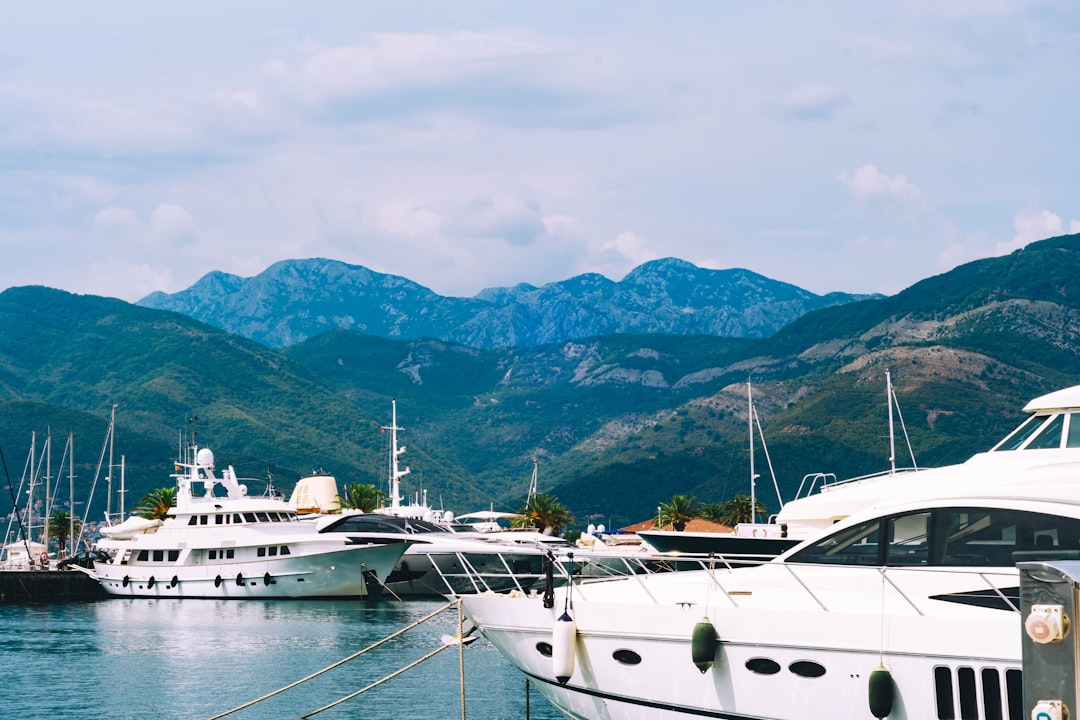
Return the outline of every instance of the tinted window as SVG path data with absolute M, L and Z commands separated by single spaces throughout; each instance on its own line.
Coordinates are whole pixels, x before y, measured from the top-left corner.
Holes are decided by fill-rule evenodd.
M 879 551 L 880 519 L 875 520 L 848 528 L 832 534 L 789 558 L 789 562 L 865 565 L 880 565 Z
M 999 509 L 971 508 L 941 508 L 877 519 L 832 533 L 792 556 L 788 562 L 865 565 L 879 565 L 880 527 L 886 531 L 885 564 L 891 566 L 969 566 L 1010 567 L 1015 565 L 1014 552 L 1054 552 L 1062 550 L 1080 550 L 1080 520 L 1039 513 Z M 1031 554 L 1024 559 L 1038 559 Z
M 1064 420 L 1064 415 L 1059 414 L 1040 431 L 1028 445 L 1026 449 L 1042 449 L 1059 448 L 1061 444 Z
M 1003 441 L 999 445 L 995 450 L 1017 450 L 1042 424 L 1047 419 L 1048 415 L 1034 415 L 1025 422 Z

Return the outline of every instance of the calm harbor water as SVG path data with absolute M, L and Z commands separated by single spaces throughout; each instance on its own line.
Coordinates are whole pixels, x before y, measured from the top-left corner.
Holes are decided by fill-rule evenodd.
M 345 658 L 445 605 L 440 600 L 396 602 L 163 600 L 109 599 L 94 602 L 30 606 L 0 606 L 0 660 L 5 668 L 4 718 L 108 717 L 118 720 L 191 720 L 210 718 L 289 684 Z M 453 608 L 391 642 L 321 676 L 262 703 L 227 716 L 239 720 L 300 717 L 364 687 L 429 653 L 441 644 L 441 635 L 455 633 L 458 612 Z M 458 649 L 453 647 L 375 689 L 315 716 L 327 720 L 364 717 L 461 718 L 461 690 Z M 466 716 L 471 720 L 508 720 L 526 717 L 525 680 L 482 637 L 464 649 Z M 561 717 L 534 688 L 530 693 L 529 716 L 535 720 L 555 720 Z

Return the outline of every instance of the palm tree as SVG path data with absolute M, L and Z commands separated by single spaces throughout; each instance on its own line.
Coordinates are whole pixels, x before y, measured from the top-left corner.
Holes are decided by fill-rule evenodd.
M 701 516 L 701 506 L 693 496 L 681 495 L 673 495 L 671 500 L 660 505 L 660 522 L 662 526 L 671 525 L 675 531 L 682 532 L 689 521 Z
M 340 507 L 360 510 L 364 512 L 372 512 L 379 507 L 385 495 L 381 490 L 377 489 L 375 485 L 362 483 L 353 483 L 345 486 L 342 494 L 337 499 Z
M 133 511 L 142 518 L 164 520 L 170 508 L 176 505 L 176 487 L 165 487 L 156 489 L 146 494 L 141 498 L 140 503 Z
M 574 519 L 568 510 L 556 497 L 545 494 L 537 494 L 530 497 L 518 513 L 523 517 L 513 520 L 514 527 L 533 527 L 543 533 L 550 528 L 551 533 L 558 535 L 560 530 L 566 527 Z
M 62 557 L 65 551 L 67 543 L 70 538 L 70 533 L 73 527 L 76 535 L 81 531 L 81 521 L 78 517 L 73 518 L 69 512 L 65 511 L 57 511 L 49 518 L 48 525 L 48 530 L 50 537 L 56 538 Z
M 724 511 L 725 503 L 716 502 L 702 503 L 700 509 L 701 517 L 714 522 L 722 524 L 722 520 L 724 516 Z
M 756 501 L 751 509 L 751 498 L 747 495 L 737 495 L 724 504 L 723 513 L 720 520 L 721 523 L 732 527 L 740 523 L 752 522 L 756 516 L 764 517 L 765 507 L 760 501 Z

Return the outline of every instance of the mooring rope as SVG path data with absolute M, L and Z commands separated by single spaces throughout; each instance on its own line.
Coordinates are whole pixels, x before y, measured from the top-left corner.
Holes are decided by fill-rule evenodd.
M 218 720 L 252 706 L 300 685 L 357 658 L 414 628 L 452 607 L 461 601 L 454 601 L 446 605 L 405 627 L 353 654 L 303 678 L 241 705 L 209 718 L 209 720 Z M 448 646 L 444 645 L 435 652 L 440 651 Z
M 328 709 L 332 708 L 338 705 L 382 684 L 429 659 L 440 652 L 451 646 L 443 645 L 410 664 L 361 689 L 343 697 L 331 703 L 311 712 L 301 716 L 301 720 L 305 720 Z

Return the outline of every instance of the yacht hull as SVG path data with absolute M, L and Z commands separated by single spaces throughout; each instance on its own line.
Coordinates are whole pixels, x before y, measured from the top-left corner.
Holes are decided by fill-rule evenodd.
M 877 597 L 867 591 L 865 603 L 824 609 L 794 602 L 784 609 L 782 602 L 746 603 L 738 607 L 716 596 L 708 608 L 692 602 L 670 602 L 656 589 L 657 603 L 586 598 L 588 585 L 575 587 L 575 602 L 568 604 L 561 592 L 553 608 L 544 608 L 541 598 L 464 597 L 465 610 L 487 638 L 567 717 L 584 720 L 630 720 L 690 718 L 797 720 L 814 717 L 862 720 L 869 717 L 869 675 L 882 663 L 889 669 L 897 693 L 890 720 L 942 717 L 1008 717 L 1022 705 L 1020 614 L 1010 609 L 975 608 L 942 601 L 921 602 L 920 611 L 904 607 L 883 615 L 879 580 Z M 554 624 L 566 609 L 576 622 L 575 667 L 567 683 L 557 681 L 551 655 Z M 695 624 L 705 618 L 714 624 L 719 638 L 713 664 L 702 673 L 693 662 L 691 640 Z M 624 582 L 621 592 L 635 592 Z
M 97 563 L 94 569 L 103 588 L 108 594 L 125 597 L 247 599 L 328 597 L 333 598 L 365 598 L 379 594 L 382 580 L 387 577 L 407 546 L 402 543 L 385 545 L 356 546 L 334 551 L 232 563 L 133 565 Z

